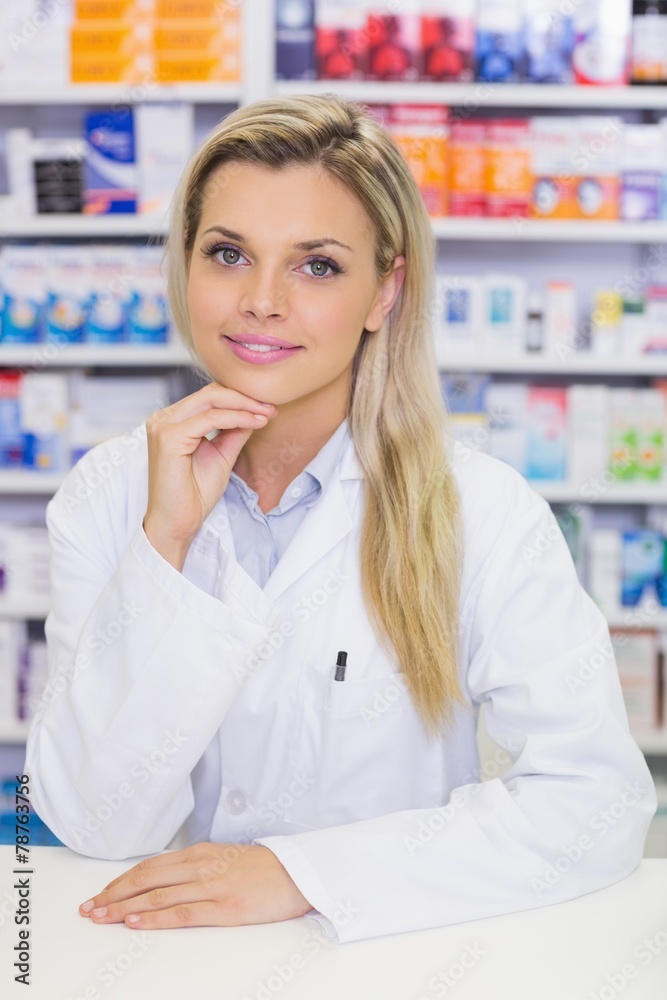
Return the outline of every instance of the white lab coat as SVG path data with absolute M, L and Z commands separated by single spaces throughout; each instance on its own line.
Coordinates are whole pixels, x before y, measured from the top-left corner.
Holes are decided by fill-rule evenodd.
M 650 771 L 629 730 L 605 618 L 579 583 L 567 545 L 545 500 L 511 467 L 487 455 L 458 447 L 452 464 L 462 501 L 466 555 L 460 603 L 460 677 L 470 713 L 457 709 L 451 737 L 428 743 L 395 660 L 384 652 L 371 629 L 360 591 L 358 553 L 364 479 L 351 442 L 319 502 L 311 508 L 263 591 L 237 562 L 223 497 L 203 524 L 179 573 L 154 550 L 141 527 L 148 497 L 145 424 L 93 449 L 74 467 L 46 509 L 52 547 L 52 609 L 46 621 L 51 678 L 28 738 L 27 764 L 35 810 L 67 846 L 93 857 L 123 859 L 165 850 L 179 830 L 185 842 L 260 843 L 273 850 L 311 905 L 313 918 L 341 942 L 483 918 L 559 902 L 617 882 L 636 868 L 657 802 Z M 480 774 L 475 718 L 483 704 L 487 730 L 510 769 L 501 777 Z M 345 681 L 332 680 L 337 651 L 348 652 Z

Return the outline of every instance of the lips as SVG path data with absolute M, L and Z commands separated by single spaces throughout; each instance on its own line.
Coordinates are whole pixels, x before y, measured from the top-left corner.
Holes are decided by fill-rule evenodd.
M 240 334 L 233 337 L 227 337 L 234 342 L 242 344 L 265 345 L 279 348 L 290 349 L 299 346 L 290 343 L 278 338 L 266 335 L 258 335 L 247 333 L 249 334 Z

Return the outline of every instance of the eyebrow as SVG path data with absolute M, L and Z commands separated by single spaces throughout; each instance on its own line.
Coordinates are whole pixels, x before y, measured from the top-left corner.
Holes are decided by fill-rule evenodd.
M 351 247 L 334 238 L 326 237 L 316 239 L 297 242 L 293 244 L 293 248 L 302 251 L 308 251 L 320 248 L 329 245 L 335 245 L 353 252 Z M 241 242 L 247 242 L 245 237 L 235 231 L 219 226 L 212 226 L 201 235 L 205 235 L 212 232 L 217 232 L 226 237 Z

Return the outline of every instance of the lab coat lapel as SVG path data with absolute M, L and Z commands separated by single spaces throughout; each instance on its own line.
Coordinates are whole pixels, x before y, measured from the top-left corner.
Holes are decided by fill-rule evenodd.
M 347 535 L 353 530 L 354 522 L 342 480 L 362 478 L 351 439 L 326 489 L 316 504 L 308 510 L 298 530 L 291 540 L 264 587 L 264 593 L 273 602 L 290 586 L 301 577 Z

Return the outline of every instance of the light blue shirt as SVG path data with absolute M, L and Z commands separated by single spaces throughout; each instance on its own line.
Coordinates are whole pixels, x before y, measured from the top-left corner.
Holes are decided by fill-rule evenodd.
M 328 484 L 345 449 L 349 436 L 347 418 L 342 423 L 300 474 L 286 488 L 278 504 L 265 514 L 258 506 L 258 494 L 242 478 L 232 471 L 225 495 L 237 561 L 262 589 L 311 506 L 317 503 Z M 270 464 L 266 475 L 270 475 Z

